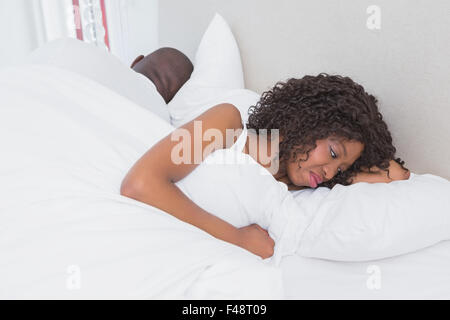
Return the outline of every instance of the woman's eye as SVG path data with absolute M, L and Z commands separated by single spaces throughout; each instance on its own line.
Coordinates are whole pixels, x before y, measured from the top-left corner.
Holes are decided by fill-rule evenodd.
M 331 155 L 333 159 L 337 157 L 337 156 L 333 150 L 333 148 L 332 150 L 330 147 Z
M 332 148 L 330 148 L 331 155 L 333 159 L 337 158 L 337 156 L 335 152 L 334 152 Z M 342 171 L 339 167 L 338 169 L 338 174 L 341 174 L 342 172 Z

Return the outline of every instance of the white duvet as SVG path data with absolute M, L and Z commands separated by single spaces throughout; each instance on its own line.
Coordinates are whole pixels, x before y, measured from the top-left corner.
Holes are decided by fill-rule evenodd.
M 120 196 L 119 189 L 123 177 L 136 160 L 153 144 L 172 131 L 172 126 L 155 120 L 155 115 L 104 87 L 77 74 L 47 66 L 28 66 L 3 70 L 0 74 L 0 149 L 0 298 L 118 299 L 177 298 L 283 298 L 281 271 L 242 249 L 219 240 L 151 206 Z

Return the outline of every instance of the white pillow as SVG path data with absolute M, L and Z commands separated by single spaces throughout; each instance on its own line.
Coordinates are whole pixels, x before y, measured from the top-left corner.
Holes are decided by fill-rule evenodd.
M 168 105 L 171 118 L 172 126 L 179 127 L 195 118 L 202 113 L 217 104 L 226 102 L 234 104 L 241 112 L 243 120 L 246 121 L 248 117 L 248 108 L 257 103 L 260 97 L 257 93 L 244 89 L 244 81 L 243 72 L 239 49 L 235 39 L 227 23 L 222 16 L 216 14 L 204 34 L 195 56 L 194 65 L 194 70 L 191 77 L 177 93 Z
M 333 189 L 321 188 L 296 192 L 295 197 L 304 212 L 314 215 L 313 221 L 303 234 L 298 234 L 296 239 L 298 246 L 297 253 L 302 256 L 342 261 L 366 261 L 390 257 L 415 251 L 437 243 L 441 241 L 450 239 L 450 182 L 440 177 L 429 174 L 420 175 L 411 173 L 409 180 L 373 184 L 367 183 L 359 183 L 349 186 L 336 185 Z
M 151 80 L 133 70 L 128 66 L 125 65 L 113 55 L 102 49 L 90 44 L 71 38 L 63 38 L 48 43 L 31 53 L 26 62 L 33 64 L 41 64 L 54 66 L 78 73 L 95 81 L 123 96 L 137 104 L 151 111 L 161 118 L 170 123 L 170 117 L 167 105 Z

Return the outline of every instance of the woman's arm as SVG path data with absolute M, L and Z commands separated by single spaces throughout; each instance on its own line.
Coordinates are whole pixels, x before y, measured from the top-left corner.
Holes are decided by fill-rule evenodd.
M 381 169 L 377 167 L 372 167 L 370 171 L 366 170 L 357 174 L 356 176 L 351 178 L 351 184 L 360 182 L 375 183 L 389 183 L 393 181 L 404 180 L 408 180 L 410 176 L 410 170 L 404 170 L 399 163 L 398 164 L 395 160 L 391 160 L 389 168 L 389 177 L 388 172 Z
M 191 150 L 189 163 L 176 164 L 172 156 L 172 151 L 180 142 L 171 140 L 172 133 L 156 144 L 141 157 L 128 173 L 121 185 L 121 194 L 156 207 L 183 221 L 202 229 L 218 239 L 240 246 L 264 258 L 270 257 L 273 253 L 273 241 L 264 230 L 254 225 L 239 229 L 199 207 L 174 184 L 185 177 L 199 165 L 199 161 L 195 159 L 194 150 L 200 155 L 201 161 L 218 148 L 212 149 L 208 145 L 217 141 L 202 141 L 204 132 L 209 129 L 218 129 L 221 133 L 224 140 L 216 142 L 224 148 L 228 148 L 226 138 L 226 129 L 242 129 L 242 122 L 239 110 L 232 104 L 221 104 L 208 110 L 198 117 L 184 125 L 179 129 L 186 129 L 185 133 L 189 132 L 191 138 L 188 144 Z M 194 121 L 201 121 L 201 130 L 194 131 Z M 197 141 L 197 147 L 194 149 L 194 137 Z M 187 150 L 182 149 L 181 156 Z

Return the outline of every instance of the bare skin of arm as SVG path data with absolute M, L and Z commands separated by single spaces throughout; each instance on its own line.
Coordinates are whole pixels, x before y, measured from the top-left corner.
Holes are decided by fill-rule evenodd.
M 233 104 L 220 104 L 208 110 L 196 118 L 180 127 L 190 132 L 191 161 L 187 163 L 175 164 L 171 157 L 173 148 L 181 142 L 173 141 L 170 134 L 157 143 L 142 156 L 130 170 L 124 179 L 121 186 L 121 195 L 146 203 L 162 210 L 185 222 L 195 226 L 205 231 L 214 237 L 241 247 L 265 259 L 273 255 L 274 242 L 266 231 L 257 225 L 252 225 L 242 228 L 237 228 L 223 220 L 204 210 L 193 202 L 174 184 L 185 177 L 195 169 L 199 164 L 194 162 L 194 138 L 198 140 L 198 146 L 201 146 L 201 161 L 216 149 L 207 146 L 213 142 L 202 140 L 204 132 L 209 129 L 218 129 L 222 133 L 223 141 L 217 143 L 228 149 L 226 141 L 226 129 L 242 129 L 242 122 L 240 112 Z M 201 121 L 202 125 L 200 138 L 194 134 L 194 121 Z
M 382 170 L 377 167 L 372 167 L 370 171 L 365 169 L 363 172 L 357 174 L 355 177 L 351 178 L 351 185 L 359 182 L 376 183 L 389 183 L 393 181 L 404 180 L 408 180 L 410 176 L 410 170 L 405 170 L 395 161 L 391 159 L 389 169 L 389 177 L 387 171 Z

